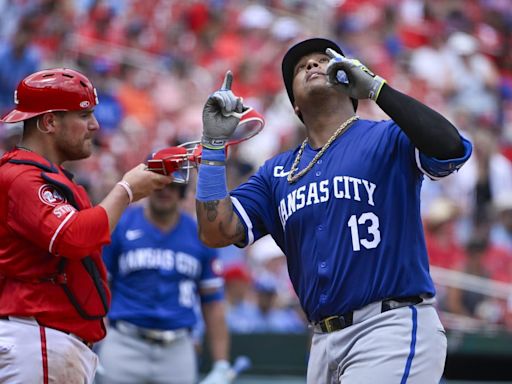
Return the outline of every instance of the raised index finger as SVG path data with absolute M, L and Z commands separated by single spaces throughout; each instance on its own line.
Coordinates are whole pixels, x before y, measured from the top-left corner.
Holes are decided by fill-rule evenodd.
M 231 71 L 229 70 L 228 70 L 225 75 L 225 77 L 223 83 L 221 87 L 221 90 L 231 90 L 231 88 L 233 80 L 233 75 Z

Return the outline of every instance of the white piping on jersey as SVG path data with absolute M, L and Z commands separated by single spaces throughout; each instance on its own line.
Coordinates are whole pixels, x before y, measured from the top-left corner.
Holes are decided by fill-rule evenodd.
M 205 280 L 200 281 L 199 284 L 200 288 L 219 288 L 223 286 L 224 284 L 224 282 L 222 278 L 218 277 L 217 278 L 213 278 Z
M 53 244 L 57 236 L 63 227 L 76 212 L 77 211 L 73 211 L 68 215 L 66 217 L 61 223 L 58 227 L 51 239 L 49 246 L 49 252 L 52 253 L 52 250 Z
M 416 147 L 415 150 L 415 155 L 416 163 L 420 171 L 426 175 L 431 179 L 434 180 L 438 180 L 442 179 L 442 177 L 434 176 L 432 175 L 423 168 L 421 163 L 420 156 L 420 152 Z
M 246 225 L 248 233 L 248 240 L 247 245 L 251 245 L 254 241 L 253 226 L 251 221 L 247 213 L 237 198 L 231 196 L 232 203 L 240 214 Z

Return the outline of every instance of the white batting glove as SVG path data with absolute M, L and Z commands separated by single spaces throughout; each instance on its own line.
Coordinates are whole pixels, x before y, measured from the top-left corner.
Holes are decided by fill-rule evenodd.
M 219 360 L 214 363 L 212 369 L 208 374 L 199 384 L 228 384 L 232 382 L 234 376 L 231 369 L 229 361 L 224 360 Z
M 330 48 L 326 48 L 326 54 L 332 58 L 326 68 L 326 72 L 330 83 L 337 86 L 346 94 L 350 97 L 356 99 L 370 99 L 376 101 L 381 90 L 386 80 L 381 77 L 376 75 L 372 72 L 358 60 L 346 58 Z M 342 74 L 344 72 L 349 81 L 344 81 Z

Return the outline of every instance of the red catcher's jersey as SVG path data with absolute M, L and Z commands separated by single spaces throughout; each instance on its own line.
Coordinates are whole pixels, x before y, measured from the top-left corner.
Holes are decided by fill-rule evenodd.
M 0 316 L 33 316 L 42 325 L 75 334 L 87 341 L 94 342 L 103 338 L 106 333 L 102 318 L 106 314 L 110 301 L 110 293 L 107 282 L 106 270 L 101 257 L 101 246 L 110 242 L 108 216 L 101 206 L 92 207 L 84 189 L 72 181 L 72 176 L 61 168 L 35 153 L 19 149 L 4 154 L 0 161 Z

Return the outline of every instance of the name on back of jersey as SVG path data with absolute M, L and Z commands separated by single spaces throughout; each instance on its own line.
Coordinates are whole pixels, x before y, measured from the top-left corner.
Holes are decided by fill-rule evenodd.
M 324 203 L 328 201 L 332 198 L 337 199 L 347 199 L 366 203 L 371 206 L 375 206 L 374 193 L 377 185 L 365 179 L 348 176 L 336 176 L 331 179 L 326 179 L 309 183 L 294 189 L 279 201 L 278 209 L 279 215 L 283 229 L 285 228 L 287 220 L 295 213 L 308 206 Z

